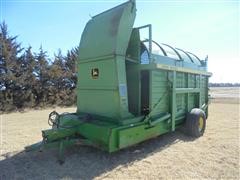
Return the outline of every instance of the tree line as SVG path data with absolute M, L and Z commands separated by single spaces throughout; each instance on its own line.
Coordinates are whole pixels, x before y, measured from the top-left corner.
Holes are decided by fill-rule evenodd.
M 17 42 L 17 36 L 10 36 L 8 30 L 6 23 L 4 22 L 0 24 L 0 112 L 6 112 L 25 109 L 23 108 L 36 108 L 56 105 L 59 106 L 68 106 L 76 104 L 76 95 L 77 69 L 75 63 L 78 56 L 78 47 L 69 50 L 64 57 L 60 49 L 56 55 L 55 53 L 53 58 L 49 58 L 47 53 L 41 46 L 38 52 L 32 52 L 32 47 L 22 48 L 20 43 Z

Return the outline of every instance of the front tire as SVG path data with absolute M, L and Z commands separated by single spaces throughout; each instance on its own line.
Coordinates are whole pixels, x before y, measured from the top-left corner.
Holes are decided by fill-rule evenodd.
M 206 116 L 204 111 L 200 109 L 196 108 L 194 108 L 187 114 L 186 123 L 186 133 L 191 136 L 197 138 L 203 135 L 206 127 Z

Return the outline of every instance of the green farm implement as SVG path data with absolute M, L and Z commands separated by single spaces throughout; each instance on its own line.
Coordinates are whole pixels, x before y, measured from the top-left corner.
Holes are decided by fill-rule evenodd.
M 109 152 L 113 152 L 130 146 L 168 132 L 174 131 L 178 128 L 183 127 L 188 134 L 194 137 L 199 137 L 203 135 L 205 129 L 208 112 L 208 80 L 211 75 L 207 70 L 207 59 L 202 60 L 192 53 L 164 44 L 159 44 L 152 39 L 152 28 L 151 24 L 139 27 L 133 27 L 136 14 L 136 6 L 134 0 L 129 1 L 95 16 L 90 19 L 83 31 L 79 48 L 79 55 L 77 63 L 78 69 L 77 102 L 77 109 L 76 113 L 71 113 L 59 114 L 54 111 L 49 116 L 49 123 L 53 128 L 42 131 L 43 140 L 36 144 L 26 147 L 26 150 L 41 150 L 52 147 L 59 147 L 59 160 L 63 162 L 64 148 L 77 144 L 93 146 Z M 143 39 L 140 35 L 143 29 L 147 30 L 147 38 Z

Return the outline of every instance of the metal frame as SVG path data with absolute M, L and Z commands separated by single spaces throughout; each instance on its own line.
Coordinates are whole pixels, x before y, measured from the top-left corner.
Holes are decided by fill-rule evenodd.
M 151 62 L 152 58 L 152 25 L 150 24 L 142 26 L 138 27 L 135 28 L 140 30 L 141 29 L 148 28 L 149 32 L 149 41 L 148 39 L 149 45 L 149 58 Z

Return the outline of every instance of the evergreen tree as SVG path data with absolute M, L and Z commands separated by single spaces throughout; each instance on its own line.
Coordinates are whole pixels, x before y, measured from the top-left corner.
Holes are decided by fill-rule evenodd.
M 21 58 L 20 55 L 23 49 L 22 49 L 20 44 L 16 42 L 16 40 L 17 36 L 13 37 L 9 36 L 7 26 L 5 22 L 3 22 L 0 26 L 0 45 L 1 49 L 0 58 L 0 93 L 1 93 L 0 97 L 1 99 L 0 110 L 4 109 L 8 111 L 14 109 L 14 104 L 16 103 L 17 99 L 14 98 L 18 91 L 20 87 L 21 89 L 20 85 L 17 80 L 21 75 L 20 68 L 20 63 L 18 60 Z
M 66 66 L 67 72 L 66 77 L 68 81 L 67 85 L 68 89 L 68 101 L 70 105 L 76 104 L 77 97 L 76 93 L 77 79 L 77 68 L 76 63 L 77 65 L 78 54 L 79 52 L 78 47 L 77 47 L 67 52 L 66 58 L 65 56 Z
M 41 106 L 41 107 L 45 105 L 47 100 L 46 98 L 47 94 L 47 85 L 49 77 L 48 74 L 49 67 L 47 57 L 47 52 L 43 50 L 42 46 L 40 46 L 39 53 L 35 54 L 35 65 L 34 70 L 33 72 L 36 78 L 36 80 L 34 86 L 33 92 L 36 98 L 36 105 Z
M 66 63 L 66 67 L 68 71 L 67 77 L 71 80 L 72 84 L 72 88 L 75 88 L 77 83 L 77 66 L 76 66 L 78 55 L 79 52 L 78 47 L 77 47 L 67 52 L 67 55 L 65 59 Z
M 66 56 L 63 56 L 60 48 L 58 52 L 51 62 L 47 55 L 47 52 L 43 50 L 42 46 L 40 47 L 39 52 L 33 54 L 31 46 L 22 51 L 21 44 L 16 41 L 17 37 L 9 36 L 6 23 L 2 23 L 0 26 L 0 111 L 6 111 L 19 110 L 28 107 L 40 107 L 56 105 L 62 105 L 66 106 L 76 104 L 76 89 L 77 77 L 76 64 L 78 56 L 78 48 L 73 48 L 72 50 L 68 51 Z
M 33 93 L 36 92 L 36 88 L 35 85 L 37 84 L 37 80 L 35 75 L 36 63 L 35 58 L 31 50 L 31 47 L 28 47 L 26 50 L 22 59 L 22 66 L 21 70 L 23 71 L 23 75 L 21 79 L 24 89 L 24 107 L 34 107 L 36 102 L 36 95 Z

